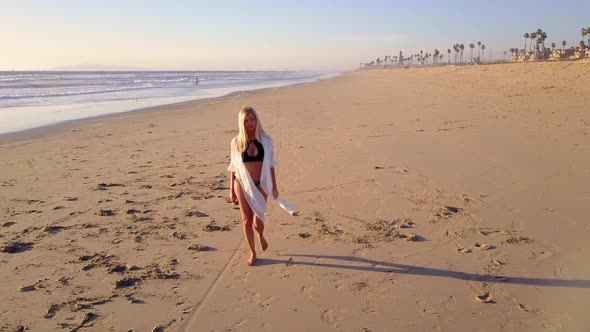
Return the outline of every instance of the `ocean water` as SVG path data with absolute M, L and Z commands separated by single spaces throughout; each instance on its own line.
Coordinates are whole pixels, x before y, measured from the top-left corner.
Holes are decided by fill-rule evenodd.
M 28 72 L 0 72 L 0 134 L 15 132 L 67 121 L 134 110 L 179 102 L 223 96 L 234 92 L 289 85 L 313 81 L 338 75 L 335 73 L 307 72 L 297 71 L 178 71 L 92 72 L 52 72 L 48 71 Z

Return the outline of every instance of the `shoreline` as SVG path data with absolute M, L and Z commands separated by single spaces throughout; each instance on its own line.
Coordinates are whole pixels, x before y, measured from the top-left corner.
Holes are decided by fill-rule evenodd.
M 249 90 L 242 90 L 231 92 L 225 95 L 214 97 L 204 98 L 140 108 L 116 113 L 112 113 L 84 118 L 63 121 L 56 123 L 28 129 L 12 132 L 0 134 L 0 145 L 3 145 L 25 140 L 36 139 L 49 135 L 59 134 L 63 130 L 73 127 L 82 126 L 97 121 L 120 118 L 136 115 L 155 113 L 162 112 L 179 111 L 183 108 L 193 107 L 197 107 L 204 103 L 222 100 L 228 98 L 232 98 L 248 94 L 255 94 L 276 89 L 284 88 L 308 84 L 336 78 L 346 75 L 349 71 L 344 71 L 329 77 L 316 79 L 312 81 L 296 83 L 282 86 L 261 88 Z

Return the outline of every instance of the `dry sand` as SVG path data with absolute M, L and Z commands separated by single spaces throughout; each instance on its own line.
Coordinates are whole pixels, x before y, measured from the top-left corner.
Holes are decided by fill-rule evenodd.
M 155 328 L 176 331 L 586 331 L 590 325 L 590 266 L 588 262 L 590 243 L 590 62 L 579 62 L 500 65 L 356 72 L 325 81 L 179 105 L 67 125 L 31 138 L 5 139 L 0 148 L 0 293 L 0 329 L 111 331 L 151 331 Z M 228 202 L 229 141 L 235 135 L 237 112 L 244 103 L 255 106 L 275 143 L 280 194 L 299 208 L 300 216 L 291 217 L 272 204 L 265 231 L 271 248 L 259 257 L 258 266 L 246 267 L 247 249 L 242 236 L 238 210 Z

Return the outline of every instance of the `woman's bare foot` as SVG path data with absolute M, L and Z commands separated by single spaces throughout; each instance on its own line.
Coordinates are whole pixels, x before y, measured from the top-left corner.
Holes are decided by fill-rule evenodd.
M 247 265 L 249 266 L 253 266 L 255 263 L 257 259 L 256 254 L 254 254 L 252 253 L 250 257 L 247 261 Z
M 268 246 L 268 244 L 265 238 L 263 237 L 265 236 L 259 236 L 259 238 L 262 250 L 265 251 L 267 250 Z

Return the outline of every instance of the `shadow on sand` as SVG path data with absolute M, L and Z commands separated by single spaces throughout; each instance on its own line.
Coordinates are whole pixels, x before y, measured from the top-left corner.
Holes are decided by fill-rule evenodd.
M 287 260 L 258 258 L 256 265 L 260 266 L 280 264 L 291 265 L 302 265 L 322 267 L 363 271 L 408 274 L 452 278 L 470 281 L 491 282 L 495 282 L 541 286 L 563 287 L 576 288 L 590 288 L 590 280 L 582 280 L 572 279 L 568 280 L 558 279 L 530 278 L 523 277 L 505 276 L 486 275 L 460 272 L 440 269 L 384 262 L 376 261 L 358 257 L 350 256 L 338 256 L 320 255 L 284 254 L 280 256 L 291 257 Z M 295 257 L 302 257 L 328 259 L 343 262 L 339 264 L 331 263 L 318 263 L 294 260 Z

